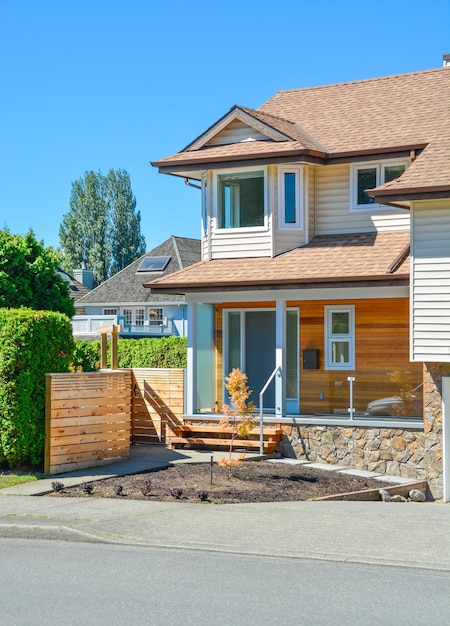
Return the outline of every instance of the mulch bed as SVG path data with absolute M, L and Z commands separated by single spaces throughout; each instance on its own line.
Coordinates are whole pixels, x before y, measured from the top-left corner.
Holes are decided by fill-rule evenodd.
M 207 463 L 189 463 L 177 464 L 149 472 L 101 480 L 76 487 L 64 488 L 62 492 L 53 492 L 46 497 L 85 497 L 124 498 L 136 500 L 189 502 L 221 504 L 226 503 L 248 503 L 310 500 L 325 496 L 369 489 L 378 489 L 383 487 L 383 483 L 373 478 L 369 479 L 342 474 L 338 472 L 314 469 L 301 464 L 274 463 L 267 460 L 249 460 L 234 469 L 230 478 L 227 470 L 214 464 L 212 470 L 212 485 L 211 481 L 211 466 Z

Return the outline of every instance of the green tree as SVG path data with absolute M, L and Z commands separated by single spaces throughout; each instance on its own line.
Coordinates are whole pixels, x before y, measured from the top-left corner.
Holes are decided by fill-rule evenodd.
M 145 250 L 145 241 L 140 232 L 140 213 L 136 211 L 136 201 L 131 189 L 130 177 L 126 171 L 110 169 L 106 176 L 100 172 L 86 171 L 83 177 L 72 183 L 69 212 L 64 216 L 59 231 L 61 248 L 63 255 L 63 268 L 70 273 L 75 268 L 85 266 L 94 271 L 94 285 L 99 284 L 143 254 Z
M 0 307 L 9 308 L 20 308 L 25 307 L 38 310 L 58 311 L 71 317 L 75 314 L 73 302 L 70 296 L 68 283 L 57 272 L 59 261 L 59 255 L 51 247 L 45 248 L 42 242 L 38 242 L 32 230 L 23 236 L 11 234 L 8 229 L 0 230 Z
M 110 219 L 110 235 L 109 233 L 111 261 L 110 275 L 113 275 L 144 254 L 146 250 L 145 239 L 141 234 L 140 227 L 141 218 L 140 211 L 136 212 L 136 200 L 132 193 L 129 173 L 123 170 L 115 170 L 111 169 L 108 173 L 106 179 L 111 214 Z

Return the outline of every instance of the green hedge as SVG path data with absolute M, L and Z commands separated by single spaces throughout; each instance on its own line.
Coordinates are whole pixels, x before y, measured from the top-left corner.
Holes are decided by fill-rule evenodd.
M 173 337 L 163 337 L 161 338 L 127 339 L 120 339 L 118 343 L 118 364 L 120 368 L 146 368 L 185 368 L 187 356 L 187 338 Z M 100 341 L 96 340 L 91 342 L 83 340 L 76 340 L 73 365 L 74 371 L 93 371 L 100 367 Z M 108 354 L 108 362 L 110 367 L 110 354 Z
M 72 359 L 73 343 L 71 324 L 69 318 L 64 314 L 47 311 L 24 309 L 0 309 L 0 456 L 4 457 L 11 467 L 29 463 L 36 465 L 43 461 L 45 434 L 45 374 L 51 372 L 67 372 Z

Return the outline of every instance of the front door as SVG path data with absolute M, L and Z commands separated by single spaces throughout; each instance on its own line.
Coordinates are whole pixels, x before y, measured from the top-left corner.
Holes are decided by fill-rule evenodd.
M 274 310 L 266 310 L 248 309 L 246 310 L 230 310 L 225 312 L 224 323 L 224 377 L 228 375 L 233 368 L 238 368 L 247 375 L 249 388 L 253 391 L 250 399 L 259 408 L 259 395 L 275 368 L 276 362 L 276 315 Z M 298 310 L 288 310 L 286 314 L 286 364 L 285 375 L 287 396 L 286 405 L 289 413 L 297 413 L 298 403 Z M 265 392 L 263 400 L 264 411 L 275 411 L 275 380 L 272 381 Z

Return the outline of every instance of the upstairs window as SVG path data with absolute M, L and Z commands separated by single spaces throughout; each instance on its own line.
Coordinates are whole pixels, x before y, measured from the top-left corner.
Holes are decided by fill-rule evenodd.
M 263 169 L 254 171 L 243 171 L 217 174 L 217 225 L 219 229 L 242 228 L 263 227 L 265 223 L 265 174 Z
M 407 167 L 407 162 L 404 160 L 392 162 L 378 163 L 371 162 L 362 164 L 356 164 L 351 166 L 350 186 L 350 196 L 351 210 L 368 210 L 382 206 L 376 203 L 373 198 L 366 193 L 366 190 L 371 189 L 396 179 L 402 175 Z
M 301 228 L 302 224 L 302 199 L 301 195 L 302 181 L 302 172 L 301 168 L 285 168 L 283 167 L 279 169 L 278 188 L 279 224 L 279 228 Z

